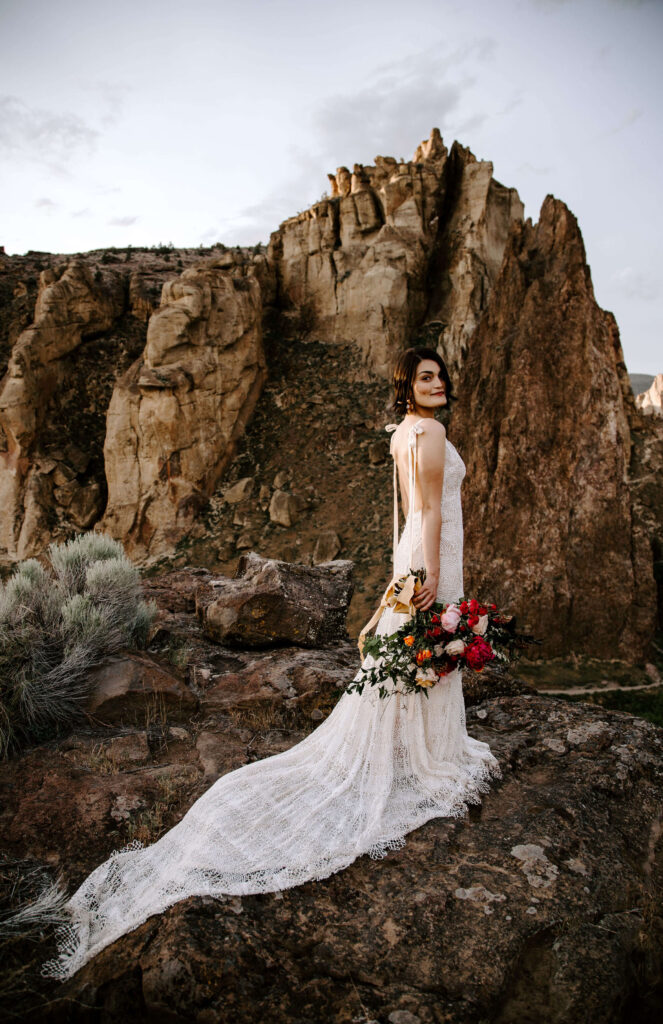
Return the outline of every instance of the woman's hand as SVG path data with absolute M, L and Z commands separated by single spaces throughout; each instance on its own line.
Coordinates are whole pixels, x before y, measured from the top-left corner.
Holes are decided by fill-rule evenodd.
M 427 575 L 421 588 L 412 596 L 412 602 L 419 611 L 424 611 L 428 609 L 435 603 L 439 580 L 439 576 Z

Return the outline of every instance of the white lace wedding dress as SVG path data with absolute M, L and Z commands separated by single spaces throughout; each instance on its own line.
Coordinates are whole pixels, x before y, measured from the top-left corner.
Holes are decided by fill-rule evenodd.
M 69 923 L 59 933 L 59 957 L 45 965 L 44 973 L 65 979 L 99 951 L 152 916 L 191 895 L 250 894 L 278 891 L 340 871 L 364 853 L 376 858 L 404 845 L 404 835 L 435 817 L 459 817 L 489 789 L 489 779 L 502 773 L 488 745 L 467 735 L 460 669 L 456 669 L 425 694 L 393 695 L 380 701 L 375 690 L 367 686 L 361 695 L 344 693 L 327 719 L 304 740 L 287 751 L 240 768 L 221 777 L 190 809 L 181 821 L 152 846 L 119 851 L 94 870 L 65 905 Z M 440 578 L 436 599 L 449 602 L 463 596 L 463 540 L 460 490 L 466 467 L 453 445 L 447 440 L 441 509 Z M 410 487 L 410 508 L 400 540 L 395 545 L 394 572 L 407 573 L 412 526 L 412 568 L 423 566 L 421 543 L 421 511 L 412 512 L 414 489 Z M 393 632 L 407 617 L 386 608 L 377 624 L 377 634 Z M 423 429 L 421 420 L 408 431 L 409 450 L 416 457 L 416 435 Z M 364 664 L 375 664 L 369 655 Z

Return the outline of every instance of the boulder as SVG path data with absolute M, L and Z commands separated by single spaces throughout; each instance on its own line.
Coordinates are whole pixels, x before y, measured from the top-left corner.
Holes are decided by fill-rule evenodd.
M 355 675 L 360 663 L 356 643 L 345 642 L 329 650 L 310 650 L 290 646 L 268 651 L 261 656 L 244 657 L 234 671 L 230 669 L 211 678 L 201 697 L 202 711 L 226 711 L 259 704 L 286 705 L 289 709 L 296 705 L 309 706 L 319 698 L 328 704 Z
M 299 507 L 296 497 L 291 493 L 280 490 L 275 490 L 271 498 L 269 508 L 269 512 L 270 520 L 283 526 L 289 527 L 296 524 Z
M 250 477 L 244 477 L 226 489 L 223 493 L 223 497 L 225 501 L 232 505 L 236 504 L 250 496 L 253 490 L 254 483 L 254 479 Z
M 175 718 L 187 718 L 195 709 L 198 701 L 178 677 L 166 670 L 147 655 L 128 651 L 108 658 L 89 672 L 90 696 L 85 707 L 88 716 L 100 723 L 111 724 L 134 721 L 149 714 L 150 706 L 160 705 L 166 709 L 168 715 Z
M 220 577 L 201 588 L 199 606 L 205 635 L 221 643 L 237 646 L 263 647 L 283 643 L 293 643 L 306 647 L 316 647 L 346 639 L 345 620 L 348 602 L 352 594 L 352 563 L 347 561 L 328 562 L 314 567 L 264 558 L 252 550 L 239 558 L 235 579 Z M 210 601 L 210 587 L 215 595 Z
M 313 553 L 313 563 L 318 564 L 330 561 L 336 558 L 342 547 L 342 545 L 337 533 L 332 530 L 326 530 L 320 532 L 317 536 Z

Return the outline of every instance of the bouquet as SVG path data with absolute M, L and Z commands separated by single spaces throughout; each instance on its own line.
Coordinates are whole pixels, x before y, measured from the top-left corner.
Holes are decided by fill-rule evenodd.
M 407 693 L 423 691 L 428 698 L 428 690 L 458 666 L 467 666 L 480 673 L 492 661 L 507 663 L 513 660 L 515 651 L 529 643 L 539 643 L 531 635 L 515 633 L 515 617 L 500 614 L 494 603 L 484 604 L 477 600 L 460 597 L 456 601 L 445 603 L 435 602 L 427 611 L 418 610 L 412 602 L 407 606 L 410 617 L 397 631 L 387 635 L 361 637 L 360 648 L 363 658 L 371 654 L 374 664 L 369 667 L 362 667 L 346 691 L 361 693 L 367 684 L 377 688 L 382 699 L 394 692 Z M 426 574 L 424 569 L 418 569 L 395 581 L 392 590 L 397 595 L 402 592 L 404 582 L 415 577 L 414 594 L 420 589 Z M 405 606 L 391 598 L 388 603 L 399 610 Z M 389 678 L 394 685 L 391 689 L 386 684 Z

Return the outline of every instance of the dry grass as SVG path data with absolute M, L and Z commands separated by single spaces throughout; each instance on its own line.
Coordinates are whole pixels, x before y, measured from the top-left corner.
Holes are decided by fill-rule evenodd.
M 139 813 L 133 820 L 128 820 L 123 829 L 127 843 L 136 840 L 147 846 L 157 841 L 172 826 L 191 785 L 197 778 L 197 772 L 188 766 L 176 775 L 169 775 L 158 780 L 158 794 L 152 805 Z
M 109 756 L 105 748 L 105 744 L 100 742 L 93 747 L 84 751 L 76 750 L 67 752 L 65 756 L 76 764 L 77 768 L 99 775 L 106 775 L 117 774 L 120 770 L 117 764 Z

